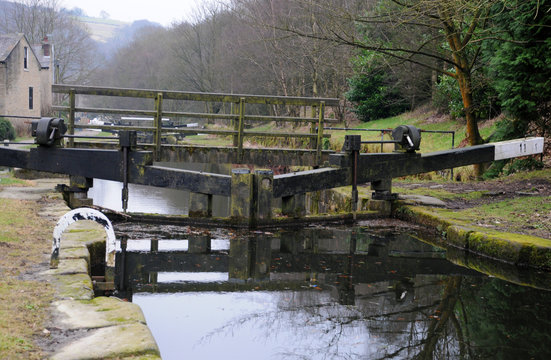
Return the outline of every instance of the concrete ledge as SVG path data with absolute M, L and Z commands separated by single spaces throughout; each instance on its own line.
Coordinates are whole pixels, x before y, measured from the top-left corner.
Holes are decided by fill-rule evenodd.
M 88 264 L 90 256 L 90 255 L 85 245 L 80 245 L 75 244 L 75 247 L 69 247 L 66 245 L 63 246 L 63 251 L 60 252 L 59 258 L 60 260 L 65 259 L 82 259 L 86 261 Z
M 381 200 L 376 200 L 370 199 L 367 203 L 367 208 L 369 211 L 373 211 L 378 213 L 382 216 L 390 216 L 392 211 L 392 205 L 391 201 Z
M 408 205 L 426 205 L 430 206 L 443 207 L 447 204 L 441 200 L 434 197 L 422 195 L 405 195 L 399 194 L 399 200 Z
M 410 206 L 399 204 L 394 213 L 396 217 L 419 224 L 435 228 L 440 232 L 445 240 L 443 244 L 460 248 L 487 257 L 511 264 L 539 269 L 551 270 L 551 240 L 525 235 L 495 231 L 495 230 L 483 228 L 447 218 L 442 214 L 424 207 Z
M 451 245 L 464 249 L 468 249 L 469 247 L 468 238 L 470 233 L 474 231 L 473 229 L 465 226 L 456 225 L 452 225 L 447 228 L 446 232 L 448 243 Z
M 61 247 L 66 249 L 86 247 L 96 243 L 105 241 L 106 235 L 105 230 L 97 225 L 95 222 L 88 220 L 80 220 L 70 225 L 68 229 L 63 234 L 61 243 Z M 60 252 L 60 257 L 63 256 L 63 251 Z
M 88 301 L 81 301 L 63 300 L 54 302 L 53 306 L 60 315 L 58 318 L 60 327 L 65 330 L 89 329 L 121 325 L 131 323 L 137 323 L 146 324 L 145 318 L 139 306 L 135 304 L 126 302 L 114 297 L 97 297 Z
M 93 330 L 86 336 L 64 347 L 51 358 L 53 360 L 66 360 L 97 359 L 118 358 L 132 356 L 149 355 L 151 359 L 160 359 L 158 347 L 154 340 L 150 331 L 146 325 L 138 323 L 124 325 L 112 326 Z
M 45 275 L 49 276 L 55 289 L 55 301 L 52 305 L 54 317 L 53 326 L 69 333 L 79 331 L 85 336 L 74 340 L 57 351 L 50 359 L 103 359 L 107 358 L 126 359 L 160 359 L 160 352 L 154 338 L 146 325 L 145 317 L 138 305 L 112 297 L 94 297 L 93 285 L 90 275 L 91 256 L 88 247 L 92 247 L 105 241 L 105 230 L 93 221 L 77 221 L 68 228 L 61 239 L 58 269 L 46 270 Z
M 55 293 L 54 297 L 57 299 L 82 300 L 89 300 L 93 298 L 94 294 L 92 281 L 89 275 L 85 274 L 52 275 L 52 284 L 55 289 Z
M 65 275 L 80 274 L 84 274 L 89 275 L 89 264 L 87 259 L 78 258 L 76 259 L 68 259 L 60 260 L 59 264 L 57 269 L 51 269 L 45 273 L 53 275 Z
M 494 236 L 477 231 L 472 231 L 467 235 L 468 250 L 474 253 L 483 255 L 513 264 L 518 264 L 522 247 L 522 243 L 514 242 L 498 236 Z
M 395 207 L 394 213 L 397 217 L 402 219 L 411 221 L 421 225 L 423 225 L 434 228 L 441 232 L 445 232 L 447 228 L 453 225 L 466 225 L 459 223 L 454 223 L 453 221 L 441 217 L 436 213 L 426 208 L 421 207 L 417 206 L 407 206 L 402 203 L 398 202 L 396 209 Z

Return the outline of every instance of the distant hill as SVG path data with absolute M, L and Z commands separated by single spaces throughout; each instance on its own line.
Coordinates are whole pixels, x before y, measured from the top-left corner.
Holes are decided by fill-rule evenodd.
M 81 16 L 76 16 L 77 19 L 87 26 L 93 40 L 95 40 L 98 44 L 100 52 L 104 54 L 106 59 L 107 59 L 118 49 L 125 46 L 133 41 L 136 32 L 145 27 L 161 27 L 160 24 L 146 20 L 139 20 L 129 23 L 116 20 Z
M 91 34 L 92 39 L 98 42 L 103 43 L 109 42 L 113 38 L 121 31 L 126 27 L 131 24 L 124 22 L 116 20 L 99 18 L 88 17 L 82 16 L 78 16 L 77 19 L 81 22 L 86 25 L 89 30 Z
M 137 20 L 131 23 L 115 20 L 82 16 L 78 16 L 77 19 L 88 27 L 92 37 L 96 41 L 103 43 L 105 43 L 117 38 L 120 40 L 124 39 L 128 40 L 132 39 L 136 31 L 145 27 L 160 27 L 160 24 L 146 20 Z
M 80 8 L 67 9 L 62 7 L 61 11 L 75 18 L 86 26 L 93 40 L 97 42 L 99 47 L 99 51 L 104 54 L 108 59 L 117 49 L 127 45 L 133 40 L 136 32 L 145 27 L 159 27 L 162 25 L 146 20 L 138 20 L 130 23 L 112 19 L 90 17 Z M 14 3 L 6 0 L 0 0 L 0 18 L 8 22 L 13 21 L 7 14 L 11 13 Z

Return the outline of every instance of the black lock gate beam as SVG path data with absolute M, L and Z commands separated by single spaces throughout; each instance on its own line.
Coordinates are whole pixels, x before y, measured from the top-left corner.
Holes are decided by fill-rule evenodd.
M 64 174 L 123 182 L 124 178 L 123 163 L 123 151 L 114 150 L 76 149 L 55 148 L 40 146 L 30 150 L 26 150 L 6 148 L 0 148 L 0 166 L 23 168 L 33 170 Z M 206 194 L 230 196 L 231 176 L 194 171 L 176 169 L 152 165 L 153 156 L 152 152 L 136 151 L 129 151 L 128 156 L 128 183 L 171 188 Z

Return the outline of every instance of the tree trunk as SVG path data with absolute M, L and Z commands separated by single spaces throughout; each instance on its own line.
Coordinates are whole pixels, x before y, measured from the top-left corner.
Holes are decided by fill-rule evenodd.
M 480 134 L 478 127 L 478 120 L 474 111 L 473 102 L 473 98 L 471 76 L 470 72 L 464 72 L 459 69 L 456 69 L 457 73 L 457 78 L 463 102 L 466 122 L 466 136 L 470 145 L 472 146 L 481 144 L 484 142 Z M 485 168 L 484 164 L 474 164 L 473 167 L 477 180 L 481 178 Z
M 465 73 L 461 71 L 457 71 L 457 77 L 461 94 L 464 107 L 466 122 L 466 133 L 470 146 L 482 144 L 483 140 L 479 133 L 476 115 L 475 116 L 473 105 L 473 101 L 471 81 L 471 77 L 470 73 Z

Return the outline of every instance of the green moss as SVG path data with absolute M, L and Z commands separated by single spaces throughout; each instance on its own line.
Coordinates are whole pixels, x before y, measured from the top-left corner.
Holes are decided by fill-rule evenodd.
M 447 228 L 446 235 L 449 244 L 456 246 L 463 249 L 468 249 L 469 247 L 468 239 L 469 235 L 473 232 L 473 229 L 467 227 L 455 225 L 452 225 Z
M 88 245 L 93 243 L 98 242 L 104 241 L 106 237 L 106 233 L 102 226 L 96 223 L 84 221 L 80 221 L 71 225 L 72 228 L 67 229 L 64 233 L 61 246 L 63 246 L 65 240 L 85 245 Z
M 157 353 L 153 352 L 150 353 L 130 355 L 127 355 L 123 357 L 119 357 L 119 356 L 112 358 L 108 358 L 105 360 L 160 360 L 161 358 Z
M 87 274 L 73 274 L 71 275 L 63 275 L 53 276 L 54 280 L 53 283 L 56 288 L 56 296 L 60 298 L 66 298 L 79 299 L 84 300 L 93 298 L 93 285 L 90 276 Z
M 71 229 L 64 231 L 67 233 L 79 233 L 88 232 L 91 230 L 85 229 Z
M 430 210 L 423 207 L 415 206 L 410 206 L 409 208 L 412 213 L 412 215 L 420 224 L 431 227 L 436 228 L 440 231 L 446 231 L 448 227 L 452 225 L 456 225 L 459 221 L 454 221 L 453 215 L 453 211 L 448 210 L 444 209 L 432 209 Z M 461 221 L 459 225 L 465 225 Z
M 457 199 L 474 200 L 481 198 L 489 191 L 474 191 L 467 193 L 455 193 L 448 191 L 444 189 L 435 188 L 419 187 L 414 189 L 401 187 L 395 183 L 393 187 L 393 192 L 400 194 L 407 195 L 420 195 L 429 196 L 437 198 L 441 200 L 455 200 Z
M 428 209 L 421 207 L 408 206 L 406 210 L 395 211 L 395 214 L 401 217 L 439 230 L 446 238 L 448 244 L 467 249 L 478 254 L 513 264 L 522 265 L 544 269 L 551 269 L 551 241 L 546 239 L 528 235 L 502 232 L 470 224 L 464 217 L 458 216 L 456 212 L 444 209 Z
M 522 244 L 517 242 L 508 241 L 505 239 L 492 236 L 478 232 L 471 232 L 468 237 L 468 247 L 470 251 L 501 260 L 509 263 L 516 264 L 519 259 L 519 255 L 522 248 Z

